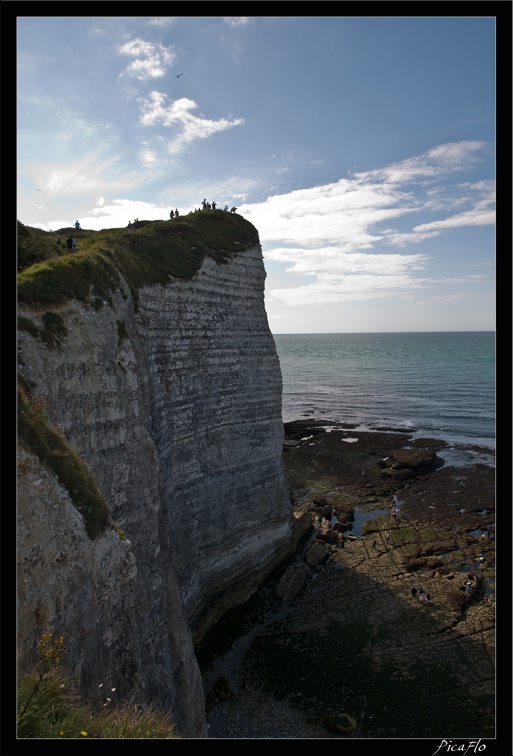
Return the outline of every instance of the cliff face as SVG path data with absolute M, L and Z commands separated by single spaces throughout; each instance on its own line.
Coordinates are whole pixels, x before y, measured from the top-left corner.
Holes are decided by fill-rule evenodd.
M 123 278 L 111 304 L 96 310 L 73 299 L 57 308 L 66 334 L 52 349 L 25 330 L 19 332 L 23 376 L 33 388 L 33 394 L 46 398 L 48 416 L 92 469 L 105 496 L 113 523 L 127 535 L 125 541 L 111 528 L 92 542 L 86 534 L 83 521 L 60 482 L 30 451 L 20 448 L 18 506 L 19 521 L 19 630 L 20 666 L 30 665 L 39 635 L 52 630 L 65 636 L 68 663 L 89 695 L 103 682 L 117 688 L 120 697 L 168 706 L 179 731 L 189 738 L 204 735 L 203 687 L 192 646 L 227 609 L 248 597 L 269 573 L 293 550 L 291 506 L 282 460 L 281 377 L 279 363 L 263 304 L 265 272 L 259 243 L 243 248 L 224 265 L 207 257 L 194 278 L 140 288 L 137 307 Z M 39 327 L 43 313 L 23 306 L 23 315 Z

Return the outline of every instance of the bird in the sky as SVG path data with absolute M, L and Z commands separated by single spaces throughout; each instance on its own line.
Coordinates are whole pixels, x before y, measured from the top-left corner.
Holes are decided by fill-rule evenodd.
M 173 77 L 174 78 L 178 78 L 184 74 L 182 73 L 180 74 Z

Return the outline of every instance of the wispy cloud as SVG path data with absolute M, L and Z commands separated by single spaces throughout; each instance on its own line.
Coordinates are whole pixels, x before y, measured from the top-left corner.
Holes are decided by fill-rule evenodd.
M 53 163 L 49 165 L 37 164 L 32 165 L 32 172 L 40 186 L 42 194 L 49 197 L 66 196 L 86 196 L 92 191 L 115 193 L 132 189 L 141 184 L 141 177 L 140 172 L 133 170 L 125 170 L 116 157 L 102 158 L 101 150 L 87 154 L 81 159 L 64 163 Z
M 434 286 L 438 288 L 442 285 L 458 285 L 463 286 L 475 284 L 484 279 L 484 276 L 470 276 L 458 278 L 437 279 L 417 275 L 416 271 L 424 267 L 422 263 L 428 256 L 400 256 L 400 260 L 393 255 L 382 254 L 373 256 L 367 255 L 352 267 L 354 263 L 350 254 L 344 264 L 347 270 L 334 273 L 315 272 L 318 281 L 293 288 L 273 289 L 266 295 L 269 301 L 279 301 L 293 307 L 330 302 L 362 301 L 366 300 L 391 298 L 414 299 L 418 293 Z M 422 304 L 434 301 L 455 301 L 469 295 L 458 293 L 452 293 L 448 295 L 422 299 Z M 292 267 L 292 272 L 299 272 Z
M 244 123 L 244 119 L 240 118 L 231 120 L 226 119 L 212 120 L 197 116 L 190 112 L 199 107 L 194 101 L 187 98 L 182 98 L 172 101 L 166 106 L 166 95 L 157 91 L 152 91 L 148 98 L 140 98 L 142 113 L 140 121 L 144 126 L 152 126 L 161 125 L 168 128 L 176 126 L 182 126 L 182 131 L 169 142 L 168 149 L 171 154 L 180 152 L 185 145 L 197 139 L 204 139 L 216 133 Z
M 271 196 L 261 203 L 244 206 L 241 210 L 259 228 L 261 239 L 267 242 L 278 242 L 312 247 L 328 243 L 335 244 L 340 251 L 347 252 L 372 247 L 381 242 L 400 247 L 428 239 L 451 227 L 466 225 L 487 225 L 494 222 L 493 206 L 495 195 L 493 182 L 465 183 L 453 186 L 450 180 L 451 174 L 471 166 L 485 145 L 478 142 L 463 142 L 459 144 L 442 145 L 424 154 L 380 169 L 355 173 L 335 183 L 295 191 L 288 194 Z M 413 216 L 421 212 L 437 213 L 437 218 L 402 231 L 381 225 L 386 221 Z M 431 182 L 436 179 L 438 185 L 434 190 Z M 459 212 L 451 213 L 456 207 Z
M 249 24 L 251 21 L 251 17 L 224 17 L 224 22 L 231 26 L 241 26 Z
M 437 285 L 454 284 L 465 286 L 474 284 L 484 277 L 471 276 L 441 280 L 419 275 L 428 265 L 431 255 L 391 253 L 385 248 L 401 248 L 430 239 L 454 227 L 494 224 L 494 182 L 451 184 L 451 175 L 471 167 L 485 146 L 482 142 L 467 142 L 439 146 L 423 154 L 380 169 L 356 173 L 335 183 L 270 197 L 264 203 L 243 205 L 239 211 L 258 227 L 267 260 L 288 265 L 286 272 L 316 280 L 290 288 L 270 288 L 267 299 L 281 301 L 291 306 L 398 296 L 411 297 L 413 291 Z M 393 218 L 402 219 L 403 226 L 420 212 L 436 214 L 436 218 L 401 231 L 382 225 Z M 438 182 L 436 189 L 431 188 L 434 181 Z
M 491 225 L 495 223 L 495 210 L 483 210 L 473 209 L 466 212 L 455 215 L 445 219 L 422 224 L 415 226 L 413 230 L 416 232 L 454 228 L 465 226 L 472 226 Z
M 266 259 L 282 262 L 293 262 L 286 272 L 315 277 L 315 282 L 294 288 L 280 289 L 272 289 L 269 293 L 269 299 L 279 300 L 291 306 L 296 306 L 327 301 L 334 302 L 390 296 L 392 291 L 404 293 L 423 286 L 428 283 L 430 279 L 417 277 L 414 273 L 424 268 L 429 257 L 421 254 L 413 255 L 387 254 L 341 253 L 337 248 L 324 248 L 318 250 L 286 249 L 276 249 L 266 250 Z
M 171 24 L 175 21 L 175 17 L 154 17 L 148 21 L 148 25 L 162 27 L 167 26 Z
M 165 75 L 166 71 L 172 64 L 176 56 L 172 49 L 164 47 L 161 43 L 147 42 L 141 39 L 137 38 L 126 43 L 118 48 L 118 52 L 122 55 L 134 57 L 134 59 L 122 73 L 134 76 L 141 80 L 161 77 Z
M 363 181 L 377 181 L 394 184 L 405 184 L 423 182 L 427 183 L 434 180 L 450 171 L 456 171 L 468 169 L 471 165 L 479 159 L 479 155 L 486 145 L 478 141 L 463 141 L 458 143 L 450 143 L 439 145 L 423 154 L 380 168 L 365 172 L 355 173 L 355 177 Z
M 493 225 L 496 219 L 494 205 L 496 197 L 494 181 L 483 181 L 472 184 L 466 183 L 458 185 L 457 190 L 466 192 L 463 197 L 454 199 L 453 207 L 463 204 L 472 204 L 469 209 L 446 218 L 414 226 L 413 232 L 422 232 L 469 226 Z

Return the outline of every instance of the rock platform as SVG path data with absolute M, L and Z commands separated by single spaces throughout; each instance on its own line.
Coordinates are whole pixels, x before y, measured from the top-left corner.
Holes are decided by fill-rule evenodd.
M 449 445 L 433 439 L 413 439 L 406 433 L 358 432 L 346 427 L 324 428 L 319 424 L 303 423 L 287 428 L 284 458 L 296 516 L 311 517 L 311 528 L 294 556 L 279 568 L 239 614 L 225 617 L 224 629 L 245 626 L 232 645 L 203 668 L 203 678 L 208 701 L 207 719 L 210 738 L 441 738 L 494 737 L 495 649 L 495 467 L 485 464 L 447 465 L 444 458 Z M 214 685 L 223 676 L 233 695 L 221 700 L 215 694 Z M 367 520 L 356 530 L 355 515 Z

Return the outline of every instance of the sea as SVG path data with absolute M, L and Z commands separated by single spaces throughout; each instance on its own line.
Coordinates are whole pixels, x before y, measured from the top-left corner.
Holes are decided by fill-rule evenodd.
M 410 433 L 412 438 L 432 438 L 446 441 L 452 447 L 443 454 L 447 463 L 464 465 L 475 463 L 495 465 L 496 394 L 496 365 L 495 332 L 467 332 L 348 333 L 344 334 L 274 334 L 283 380 L 282 414 L 284 423 L 296 420 L 323 420 L 328 427 L 332 422 L 353 425 L 355 431 L 393 431 Z

